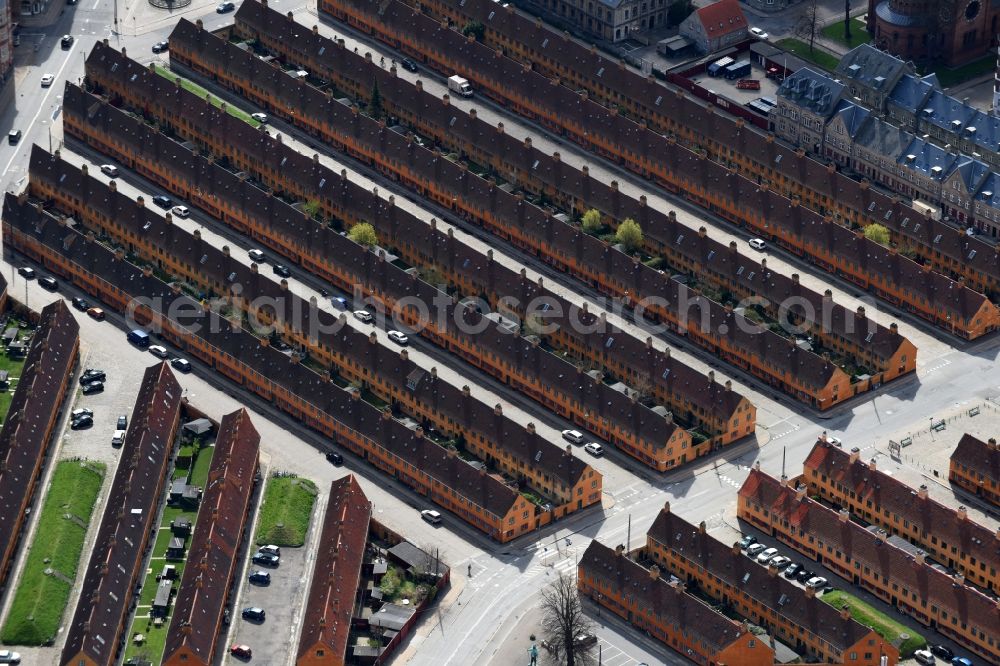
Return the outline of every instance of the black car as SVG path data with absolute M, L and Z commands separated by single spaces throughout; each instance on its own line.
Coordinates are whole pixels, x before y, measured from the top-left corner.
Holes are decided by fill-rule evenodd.
M 235 10 L 235 3 L 230 1 L 219 3 L 215 11 L 220 14 L 230 12 Z
M 152 47 L 152 53 L 159 53 L 166 52 L 169 47 L 168 41 L 162 41 L 155 43 Z
M 787 567 L 783 573 L 784 576 L 789 579 L 793 579 L 801 572 L 803 568 L 800 564 L 796 563 L 792 563 Z
M 257 570 L 250 573 L 248 578 L 251 583 L 262 585 L 269 585 L 271 581 L 270 573 L 261 570 Z
M 17 273 L 27 280 L 33 279 L 35 276 L 35 272 L 33 268 L 27 267 L 20 267 Z
M 8 141 L 10 145 L 16 145 L 20 140 L 23 134 L 21 130 L 11 130 L 8 135 Z
M 264 609 L 257 607 L 247 607 L 242 610 L 242 618 L 257 622 L 263 622 L 265 619 L 265 613 Z
M 949 661 L 953 659 L 955 655 L 950 649 L 943 645 L 933 645 L 928 649 L 936 656 L 947 661 Z
M 190 372 L 192 367 L 190 362 L 185 359 L 180 357 L 176 357 L 171 360 L 171 365 L 176 369 L 183 372 Z
M 84 414 L 72 420 L 70 426 L 72 430 L 84 429 L 93 426 L 93 416 Z
M 95 381 L 83 385 L 82 389 L 82 393 L 86 395 L 102 392 L 104 389 L 104 384 L 100 381 Z
M 343 457 L 341 454 L 334 452 L 330 452 L 326 454 L 326 459 L 330 462 L 336 465 L 343 465 Z
M 417 72 L 418 68 L 415 62 L 408 58 L 404 58 L 401 62 L 403 68 L 411 72 Z
M 71 47 L 73 43 L 74 39 L 72 35 L 67 34 L 62 37 L 60 42 L 62 49 L 67 49 Z
M 52 291 L 56 291 L 58 287 L 58 283 L 53 277 L 49 276 L 45 276 L 38 278 L 37 283 L 41 286 L 47 290 Z
M 174 204 L 171 198 L 164 195 L 157 195 L 152 198 L 153 203 L 159 207 L 164 209 L 168 209 L 172 208 Z
M 278 566 L 280 562 L 280 557 L 272 554 L 259 552 L 253 555 L 252 562 L 256 564 L 274 567 Z
M 104 371 L 95 369 L 87 369 L 81 376 L 79 381 L 81 385 L 97 381 L 106 381 L 106 374 Z
M 127 426 L 128 420 L 126 415 L 120 415 L 117 420 L 116 429 L 119 430 L 126 430 Z
M 84 312 L 89 309 L 90 306 L 88 302 L 78 297 L 73 297 L 71 301 L 73 306 L 78 310 Z
M 795 579 L 800 582 L 804 582 L 816 576 L 814 573 L 806 569 L 802 569 L 796 576 Z
M 281 264 L 275 264 L 272 268 L 273 273 L 283 277 L 287 278 L 291 277 L 291 273 L 289 269 L 285 266 Z

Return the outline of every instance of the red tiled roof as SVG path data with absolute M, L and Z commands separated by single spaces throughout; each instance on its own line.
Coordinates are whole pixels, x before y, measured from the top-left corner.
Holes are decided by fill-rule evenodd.
M 1000 448 L 993 446 L 969 434 L 964 434 L 951 456 L 951 462 L 963 465 L 968 469 L 982 475 L 987 479 L 991 479 L 996 483 L 1000 484 Z
M 729 34 L 736 31 L 747 28 L 747 22 L 737 0 L 720 0 L 705 7 L 698 9 L 696 13 L 706 32 L 709 37 L 717 37 Z
M 297 656 L 302 659 L 317 647 L 330 655 L 331 663 L 341 661 L 345 658 L 364 557 L 371 514 L 371 505 L 354 476 L 349 475 L 332 483 L 314 571 L 302 623 L 302 629 Z

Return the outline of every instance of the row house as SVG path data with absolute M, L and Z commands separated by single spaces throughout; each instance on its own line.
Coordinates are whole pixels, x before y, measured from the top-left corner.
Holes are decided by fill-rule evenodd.
M 772 120 L 776 136 L 813 152 L 820 152 L 827 124 L 847 93 L 844 85 L 808 68 L 803 68 L 786 78 L 777 89 L 776 95 L 777 107 L 769 116 Z
M 535 0 L 536 5 L 549 11 L 562 20 L 575 26 L 585 33 L 604 41 L 615 42 L 631 39 L 635 34 L 658 28 L 666 28 L 670 3 L 662 0 Z
M 243 408 L 222 417 L 215 443 L 215 450 L 200 504 L 200 508 L 166 637 L 163 662 L 164 666 L 212 666 L 219 654 L 219 637 L 228 619 L 226 615 L 232 593 L 238 580 L 246 522 L 252 506 L 252 500 L 258 474 L 260 435 L 252 423 L 248 412 Z
M 1000 592 L 1000 529 L 995 532 L 970 519 L 964 506 L 955 510 L 929 497 L 926 484 L 914 489 L 888 473 L 877 468 L 874 458 L 868 463 L 861 461 L 857 447 L 848 452 L 822 439 L 816 443 L 805 461 L 803 477 L 811 496 L 817 496 L 839 508 L 843 508 L 867 523 L 876 525 L 921 547 L 929 557 L 944 565 L 961 573 L 967 582 L 996 593 Z
M 499 100 L 509 108 L 555 130 L 599 154 L 611 158 L 739 224 L 747 225 L 759 234 L 771 236 L 768 219 L 757 219 L 755 206 L 747 206 L 723 180 L 746 179 L 756 192 L 763 183 L 774 200 L 793 198 L 810 213 L 831 225 L 864 225 L 877 221 L 908 241 L 934 269 L 952 277 L 964 276 L 975 289 L 1000 291 L 1000 255 L 982 241 L 965 237 L 963 231 L 916 212 L 893 196 L 855 180 L 790 145 L 668 85 L 641 74 L 512 10 L 499 8 L 490 0 L 470 0 L 456 5 L 442 0 L 420 2 L 419 10 L 398 1 L 323 0 L 318 9 L 390 43 L 439 70 L 466 76 L 481 93 Z M 819 265 L 829 267 L 840 245 L 827 243 L 812 249 L 799 239 L 793 250 L 812 255 Z M 471 20 L 485 24 L 484 41 L 467 40 L 447 22 L 463 25 Z M 703 163 L 694 170 L 662 153 L 676 151 L 673 145 L 692 152 Z M 709 170 L 711 164 L 721 177 L 693 183 L 685 175 Z M 969 244 L 980 253 L 972 263 L 966 259 Z M 904 220 L 915 222 L 908 227 L 899 224 Z M 653 159 L 651 149 L 661 154 Z
M 442 71 L 462 73 L 483 94 L 654 181 L 754 233 L 851 279 L 861 287 L 963 337 L 976 337 L 997 326 L 996 307 L 981 294 L 965 296 L 949 287 L 961 275 L 972 289 L 1000 289 L 1000 252 L 957 229 L 937 222 L 862 182 L 856 181 L 776 139 L 687 96 L 640 77 L 595 53 L 580 54 L 576 43 L 527 24 L 523 33 L 512 33 L 503 54 L 478 41 L 464 39 L 458 32 L 425 15 L 430 3 L 423 3 L 421 12 L 393 0 L 375 5 L 362 0 L 327 0 L 320 9 L 386 41 Z M 919 279 L 922 266 L 865 238 L 854 242 L 850 224 L 864 224 L 876 220 L 912 243 L 932 272 Z M 641 118 L 647 126 L 614 109 L 638 104 L 652 115 L 668 113 L 685 121 L 665 129 L 651 124 L 650 114 Z M 526 33 L 553 47 L 533 54 L 531 69 L 510 57 Z M 603 90 L 615 89 L 612 108 L 602 106 L 587 75 L 578 72 L 599 72 Z M 491 9 L 486 34 L 492 37 L 491 26 L 522 19 L 517 14 Z M 587 63 L 579 69 L 560 66 L 559 74 L 546 74 L 545 66 L 567 58 Z M 930 287 L 930 282 L 941 282 L 931 299 L 912 288 L 915 283 Z M 972 312 L 955 299 L 979 299 Z M 823 233 L 803 233 L 804 224 Z M 575 91 L 590 86 L 587 96 Z M 971 248 L 979 253 L 967 260 Z M 482 4 L 471 0 L 464 7 Z
M 373 505 L 367 498 L 353 474 L 332 482 L 320 536 L 319 547 L 302 616 L 302 629 L 299 637 L 296 666 L 342 666 L 348 662 L 348 652 L 353 620 L 356 614 Z
M 836 511 L 807 496 L 807 486 L 793 487 L 786 479 L 780 481 L 765 474 L 755 467 L 739 491 L 738 517 L 822 564 L 848 582 L 866 589 L 887 604 L 966 647 L 973 652 L 994 663 L 1000 661 L 1000 602 L 967 585 L 961 573 L 950 575 L 931 565 L 922 549 L 913 554 L 889 542 L 887 531 L 872 531 L 853 521 L 849 509 Z
M 992 437 L 985 441 L 967 433 L 962 436 L 950 458 L 949 471 L 949 481 L 959 487 L 996 506 L 1000 506 L 1000 450 L 997 445 L 997 440 Z
M 841 306 L 799 284 L 796 275 L 786 276 L 767 270 L 766 263 L 739 254 L 734 241 L 727 246 L 710 238 L 704 228 L 696 229 L 681 224 L 673 211 L 663 212 L 621 192 L 614 183 L 609 184 L 563 162 L 559 158 L 534 148 L 529 140 L 519 140 L 478 118 L 475 110 L 466 112 L 415 85 L 375 64 L 370 56 L 356 54 L 341 42 L 329 39 L 258 2 L 243 3 L 236 14 L 234 27 L 237 35 L 294 67 L 302 68 L 358 100 L 366 98 L 373 79 L 377 81 L 385 109 L 427 136 L 479 164 L 491 166 L 506 179 L 568 207 L 575 215 L 595 207 L 613 225 L 629 217 L 641 223 L 649 252 L 665 259 L 671 272 L 686 272 L 708 282 L 713 289 L 732 292 L 733 298 L 759 303 L 773 319 L 779 320 L 785 307 L 794 323 L 802 325 L 825 346 L 846 355 L 873 374 L 881 373 L 874 383 L 884 383 L 915 368 L 915 348 L 897 332 L 868 320 L 866 330 L 853 326 L 854 317 Z M 433 256 L 432 233 L 411 233 L 406 221 L 420 222 L 407 214 L 397 215 L 385 227 L 407 240 L 396 244 L 427 242 L 417 249 L 417 262 Z M 480 262 L 470 261 L 470 270 L 462 271 L 468 258 L 456 257 L 455 266 L 448 266 L 448 274 L 461 273 L 477 291 L 482 289 Z M 349 201 L 378 198 L 357 186 Z M 206 39 L 200 32 L 175 41 Z M 628 375 L 635 378 L 646 366 L 644 361 Z M 389 216 L 372 212 L 366 219 L 384 220 Z M 634 352 L 625 358 L 640 358 Z M 709 431 L 718 428 L 710 422 Z M 328 181 L 337 175 L 325 175 Z
M 657 516 L 647 533 L 647 540 L 643 555 L 653 561 L 663 571 L 671 574 L 713 600 L 730 608 L 800 654 L 804 653 L 825 663 L 873 666 L 894 666 L 899 658 L 898 650 L 874 631 L 853 619 L 849 613 L 823 602 L 812 589 L 799 587 L 780 575 L 776 567 L 761 565 L 744 555 L 738 543 L 728 545 L 709 535 L 704 521 L 696 527 L 671 511 L 668 502 Z
M 409 359 L 406 350 L 398 352 L 379 343 L 377 338 L 345 325 L 346 314 L 335 315 L 287 290 L 287 281 L 278 283 L 230 256 L 228 247 L 218 248 L 202 240 L 198 231 L 191 233 L 146 208 L 142 200 L 134 201 L 117 192 L 114 181 L 107 186 L 73 166 L 37 149 L 32 157 L 29 184 L 32 192 L 51 201 L 85 227 L 110 238 L 137 256 L 206 293 L 217 296 L 255 322 L 273 328 L 344 380 L 358 382 L 387 402 L 450 437 L 461 438 L 470 452 L 554 502 L 556 517 L 600 501 L 601 475 L 580 459 L 536 434 L 533 424 L 523 427 L 503 415 L 501 406 L 489 406 L 472 397 L 468 386 L 458 387 L 438 378 L 436 368 L 425 369 Z M 330 257 L 347 265 L 361 265 L 358 276 L 381 286 L 386 303 L 399 303 L 407 294 L 429 304 L 446 296 L 397 269 L 394 275 L 389 262 L 338 234 L 338 240 L 350 250 L 330 253 Z M 574 395 L 587 408 L 614 420 L 602 406 L 598 385 L 569 368 L 540 362 L 535 367 L 545 382 Z M 510 345 L 495 328 L 472 327 L 469 335 L 478 350 L 491 349 L 494 354 Z M 650 412 L 650 427 L 630 421 L 620 423 L 646 437 L 656 428 L 656 416 Z M 449 307 L 441 318 L 457 322 L 457 314 Z
M 478 219 L 485 226 L 496 228 L 516 244 L 542 254 L 556 266 L 580 276 L 618 298 L 624 298 L 627 305 L 644 305 L 648 314 L 734 364 L 822 410 L 870 387 L 871 378 L 852 378 L 839 367 L 765 327 L 750 323 L 743 315 L 700 294 L 692 298 L 684 280 L 675 275 L 667 279 L 656 270 L 566 223 L 555 224 L 550 215 L 452 162 L 343 105 L 324 98 L 321 92 L 303 84 L 297 91 L 284 86 L 289 77 L 233 45 L 224 65 L 199 66 L 201 70 L 252 97 L 255 89 L 268 88 L 288 100 L 273 105 L 274 96 L 254 100 L 279 113 L 291 106 L 305 106 L 304 111 L 288 115 L 289 120 L 309 127 L 352 154 L 363 154 L 382 167 L 389 166 L 402 180 L 433 199 Z M 188 52 L 176 38 L 173 53 L 175 62 L 191 56 L 210 58 L 206 50 Z M 341 114 L 351 114 L 341 122 L 350 125 L 338 134 L 331 135 L 332 122 L 322 121 Z M 95 61 L 91 80 L 98 83 L 104 79 Z M 238 74 L 248 67 L 254 76 Z M 120 83 L 113 92 L 122 95 Z M 269 78 L 278 85 L 268 86 Z
M 775 654 L 768 642 L 750 632 L 747 626 L 736 622 L 715 610 L 687 591 L 681 582 L 663 580 L 656 565 L 646 568 L 629 558 L 621 545 L 614 550 L 594 540 L 580 557 L 578 565 L 577 586 L 580 594 L 604 607 L 696 664 L 712 666 L 774 666 Z
M 59 300 L 44 307 L 28 347 L 27 354 L 0 433 L 0 592 L 7 588 L 7 579 L 12 570 L 26 520 L 30 516 L 36 488 L 48 455 L 53 433 L 61 415 L 62 406 L 79 357 L 79 326 L 63 301 Z M 6 301 L 7 282 L 0 277 L 0 293 Z
M 60 666 L 111 666 L 118 662 L 119 654 L 125 643 L 127 622 L 136 603 L 147 552 L 152 546 L 156 522 L 181 416 L 182 390 L 166 361 L 146 368 L 122 447 L 121 454 L 89 561 L 82 573 L 82 583 L 76 609 L 66 630 L 66 640 L 59 661 Z M 6 230 L 8 218 L 6 205 L 3 225 Z
M 361 400 L 360 392 L 340 389 L 328 374 L 319 374 L 301 363 L 298 355 L 289 356 L 268 345 L 269 338 L 259 338 L 183 293 L 178 285 L 168 285 L 155 277 L 151 267 L 140 268 L 125 261 L 123 251 L 114 252 L 97 242 L 92 234 L 84 235 L 11 194 L 4 200 L 4 240 L 15 249 L 38 261 L 119 312 L 130 308 L 136 321 L 154 326 L 165 339 L 318 432 L 344 446 L 373 465 L 500 542 L 507 542 L 552 520 L 551 513 L 537 514 L 529 500 L 494 476 L 472 466 L 425 437 L 423 427 L 412 429 L 382 410 Z

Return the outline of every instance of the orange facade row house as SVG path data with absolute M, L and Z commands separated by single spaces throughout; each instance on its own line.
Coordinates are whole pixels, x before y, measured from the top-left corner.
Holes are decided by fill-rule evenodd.
M 315 430 L 337 442 L 375 466 L 500 542 L 509 541 L 553 520 L 552 512 L 545 512 L 495 476 L 473 468 L 455 454 L 426 438 L 422 427 L 412 430 L 386 412 L 361 400 L 360 392 L 349 392 L 337 386 L 328 374 L 320 374 L 302 364 L 298 355 L 289 356 L 269 346 L 267 338 L 259 338 L 182 293 L 179 285 L 168 285 L 153 276 L 152 267 L 140 268 L 125 261 L 124 251 L 113 252 L 96 241 L 93 234 L 84 235 L 26 201 L 8 194 L 4 201 L 3 228 L 5 242 L 101 300 L 111 309 L 123 312 L 132 306 L 134 319 L 156 330 L 157 334 Z
M 1000 506 L 1000 449 L 995 438 L 991 437 L 985 442 L 969 434 L 964 434 L 950 458 L 949 473 L 949 480 L 957 486 L 987 501 L 996 506 Z
M 758 467 L 752 470 L 739 492 L 738 517 L 820 563 L 848 582 L 866 589 L 884 602 L 909 615 L 922 624 L 939 632 L 993 663 L 1000 663 L 1000 602 L 967 584 L 962 574 L 949 575 L 931 565 L 922 549 L 913 554 L 893 544 L 885 531 L 871 531 L 853 520 L 848 509 L 834 510 L 809 497 L 805 485 L 794 487 L 785 479 L 780 481 L 761 472 Z

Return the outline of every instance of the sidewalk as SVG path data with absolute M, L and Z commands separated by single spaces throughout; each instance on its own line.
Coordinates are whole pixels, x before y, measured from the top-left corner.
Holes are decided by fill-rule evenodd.
M 18 20 L 19 24 L 22 28 L 44 28 L 52 25 L 61 17 L 66 6 L 66 0 L 49 0 L 46 11 L 40 14 L 26 15 L 21 15 Z

